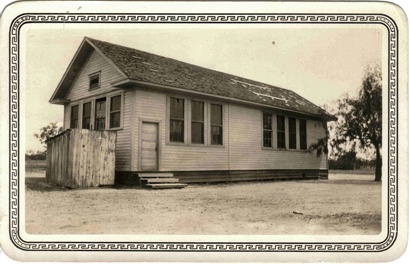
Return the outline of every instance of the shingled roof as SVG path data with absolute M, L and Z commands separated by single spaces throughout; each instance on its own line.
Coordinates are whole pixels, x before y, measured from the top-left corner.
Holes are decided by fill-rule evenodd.
M 323 114 L 328 114 L 324 110 L 292 91 L 287 89 L 281 88 L 255 81 L 225 73 L 205 68 L 162 56 L 157 55 L 131 48 L 97 40 L 86 37 L 84 42 L 89 42 L 93 47 L 97 49 L 113 63 L 125 77 L 125 80 L 131 81 L 148 83 L 168 87 L 173 87 L 191 92 L 197 92 L 210 95 L 234 99 L 238 99 L 245 102 L 256 103 L 270 107 L 283 109 L 323 117 Z M 66 96 L 66 94 L 62 91 L 58 87 L 50 101 Z M 59 86 L 65 81 L 63 79 Z

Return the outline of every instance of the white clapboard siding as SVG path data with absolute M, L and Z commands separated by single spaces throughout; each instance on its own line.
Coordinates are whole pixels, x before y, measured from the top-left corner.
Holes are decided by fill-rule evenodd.
M 70 126 L 70 119 L 71 105 L 77 104 L 79 100 L 95 95 L 101 95 L 120 89 L 118 88 L 112 87 L 111 83 L 123 78 L 114 67 L 103 57 L 97 52 L 93 52 L 83 67 L 73 84 L 68 94 L 67 98 L 72 102 L 64 107 L 64 129 L 68 129 Z M 131 91 L 125 91 L 124 94 L 122 123 L 124 128 L 117 130 L 116 155 L 116 160 L 115 169 L 118 171 L 129 171 L 131 168 L 131 126 L 132 106 L 133 100 Z M 89 81 L 89 74 L 101 71 L 101 87 L 91 91 L 88 89 Z M 81 126 L 81 117 L 79 121 L 79 126 Z
M 107 92 L 108 92 L 120 89 L 112 86 L 111 83 L 123 79 L 122 75 L 101 55 L 97 52 L 93 51 L 88 60 L 82 68 L 70 89 L 67 99 L 74 101 L 87 97 Z M 100 81 L 101 87 L 97 89 L 89 90 L 89 75 L 95 73 L 101 71 L 101 77 Z
M 279 150 L 266 150 L 262 149 L 262 113 L 260 109 L 256 109 L 231 105 L 230 110 L 231 134 L 231 170 L 273 169 L 326 169 L 326 156 L 318 158 L 315 154 L 310 154 L 305 151 Z M 324 137 L 324 129 L 320 126 L 320 122 L 308 120 L 307 125 L 307 145 L 316 142 L 318 137 Z
M 228 107 L 224 107 L 224 112 L 226 124 L 224 126 L 224 137 L 225 147 L 208 147 L 186 146 L 179 146 L 167 144 L 166 139 L 167 133 L 166 129 L 167 125 L 166 115 L 167 99 L 165 94 L 158 93 L 141 90 L 136 90 L 134 120 L 133 146 L 134 156 L 132 163 L 132 170 L 139 170 L 139 137 L 140 135 L 139 130 L 140 120 L 145 121 L 156 121 L 160 122 L 159 134 L 160 142 L 160 169 L 163 171 L 178 171 L 201 170 L 225 170 L 229 169 L 228 140 L 228 122 L 227 117 Z
M 166 98 L 165 94 L 162 94 L 153 92 L 149 92 L 141 90 L 135 90 L 134 104 L 133 131 L 133 149 L 132 170 L 136 171 L 140 170 L 139 157 L 140 121 L 154 121 L 160 123 L 159 128 L 159 145 L 164 147 L 165 143 L 164 133 L 165 133 L 166 104 Z

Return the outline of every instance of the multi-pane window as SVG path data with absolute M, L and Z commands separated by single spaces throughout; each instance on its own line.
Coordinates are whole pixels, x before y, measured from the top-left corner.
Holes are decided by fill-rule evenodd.
M 307 139 L 306 120 L 300 119 L 299 122 L 299 127 L 300 145 L 300 149 L 302 150 L 306 150 L 307 148 Z
M 106 128 L 115 129 L 121 128 L 122 104 L 122 95 L 116 95 L 114 96 L 109 96 L 96 99 L 94 104 L 91 102 L 84 103 L 81 118 L 80 124 L 83 129 L 105 130 Z M 78 112 L 78 108 L 76 109 L 72 107 L 71 112 L 70 125 L 72 128 L 77 121 L 73 120 L 74 112 Z
M 82 128 L 85 129 L 90 129 L 91 121 L 91 102 L 87 102 L 89 103 L 84 103 L 83 106 L 82 123 Z
M 119 95 L 117 96 L 111 97 L 110 102 L 110 128 L 117 128 L 121 126 L 121 95 Z
M 277 115 L 277 148 L 286 148 L 286 146 L 285 139 L 286 141 L 285 132 L 285 116 L 281 115 Z
M 296 130 L 296 118 L 290 117 L 288 118 L 289 126 L 289 149 L 295 149 L 297 148 L 296 137 L 297 139 Z
M 89 87 L 90 91 L 92 89 L 96 89 L 100 87 L 100 74 L 99 72 L 91 75 L 90 74 L 89 83 Z
M 215 104 L 211 104 L 211 145 L 222 145 L 223 143 L 223 135 L 222 116 L 222 105 Z
M 78 126 L 78 119 L 79 105 L 74 105 L 76 106 L 71 106 L 70 123 L 70 128 L 77 128 Z
M 96 100 L 95 109 L 95 130 L 103 130 L 105 129 L 106 111 L 106 99 L 105 97 Z
M 176 98 L 172 98 L 171 96 L 170 101 L 170 141 L 173 142 L 184 142 L 184 99 Z
M 263 147 L 267 147 L 271 148 L 272 146 L 272 114 L 263 112 Z
M 191 142 L 197 144 L 204 144 L 204 104 L 203 102 L 191 101 Z

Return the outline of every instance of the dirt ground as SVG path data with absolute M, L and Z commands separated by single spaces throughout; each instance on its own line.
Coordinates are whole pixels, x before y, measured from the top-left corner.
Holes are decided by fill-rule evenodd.
M 328 234 L 355 235 L 375 235 L 381 231 L 381 183 L 373 182 L 373 176 L 367 173 L 363 174 L 336 171 L 330 173 L 329 180 L 249 182 L 207 185 L 190 184 L 186 189 L 153 190 L 125 187 L 108 187 L 77 190 L 70 190 L 46 184 L 44 171 L 35 171 L 26 172 L 26 232 L 32 234 L 169 234 L 234 235 L 245 234 L 254 235 L 273 234 L 271 235 L 288 234 L 298 235 L 305 234 L 324 235 Z

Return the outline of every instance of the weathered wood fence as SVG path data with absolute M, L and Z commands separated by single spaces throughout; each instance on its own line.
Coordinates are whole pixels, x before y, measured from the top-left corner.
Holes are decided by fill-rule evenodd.
M 100 131 L 81 129 L 70 129 L 54 137 L 47 140 L 47 153 L 46 176 L 47 180 L 62 186 L 73 188 L 81 188 L 114 184 L 115 174 L 115 160 L 116 132 L 112 131 Z

